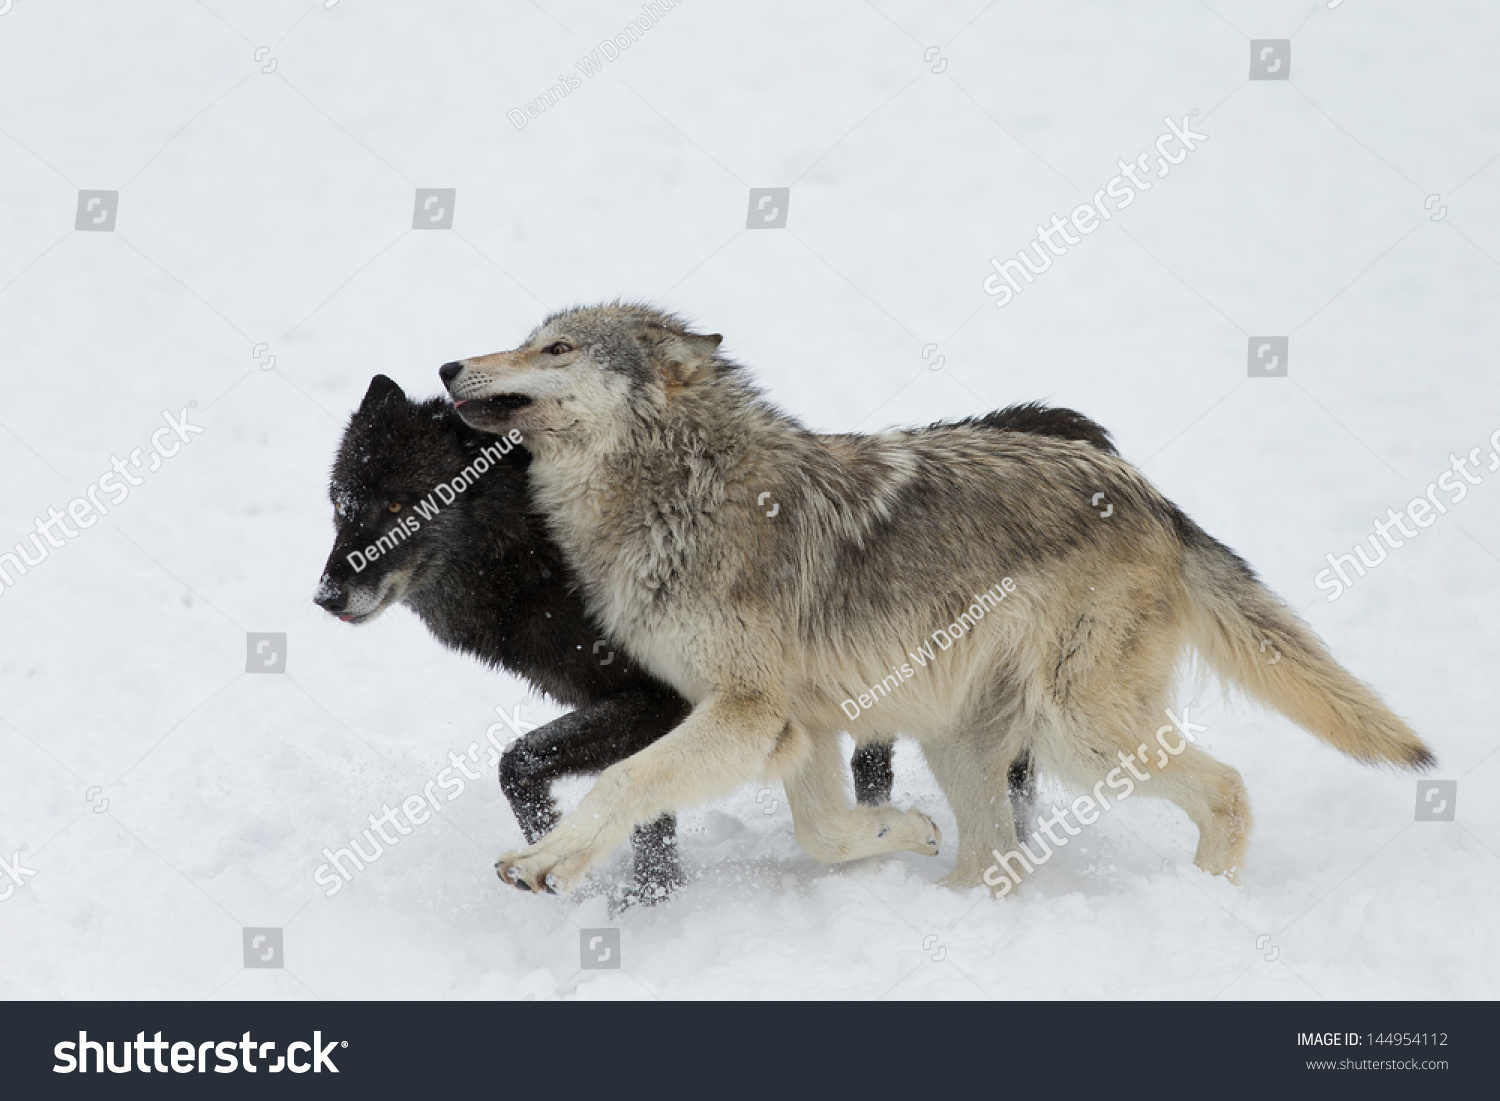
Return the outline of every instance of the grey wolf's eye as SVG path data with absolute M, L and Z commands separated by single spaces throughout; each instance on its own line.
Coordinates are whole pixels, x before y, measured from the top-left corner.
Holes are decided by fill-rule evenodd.
M 397 513 L 401 511 L 402 507 L 401 503 L 392 501 L 387 506 L 389 512 L 393 513 Z
M 562 355 L 573 350 L 573 346 L 565 341 L 557 341 L 543 349 L 543 353 L 551 355 Z

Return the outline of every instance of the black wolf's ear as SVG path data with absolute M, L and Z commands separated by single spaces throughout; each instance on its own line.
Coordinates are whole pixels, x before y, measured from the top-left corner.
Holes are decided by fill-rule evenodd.
M 386 404 L 406 401 L 406 396 L 400 386 L 394 380 L 382 374 L 378 374 L 372 380 L 360 407 L 361 411 L 372 410 Z

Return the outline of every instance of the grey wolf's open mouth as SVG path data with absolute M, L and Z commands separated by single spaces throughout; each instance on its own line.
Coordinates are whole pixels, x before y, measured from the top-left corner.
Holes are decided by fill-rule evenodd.
M 466 414 L 485 413 L 501 413 L 520 409 L 533 404 L 533 399 L 528 395 L 510 393 L 497 395 L 488 398 L 459 400 L 454 402 L 455 409 L 463 407 Z

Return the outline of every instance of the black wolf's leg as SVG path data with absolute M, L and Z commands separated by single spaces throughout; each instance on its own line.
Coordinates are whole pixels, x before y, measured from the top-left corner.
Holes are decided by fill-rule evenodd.
M 892 764 L 893 742 L 871 742 L 856 748 L 851 760 L 856 798 L 858 804 L 877 805 L 889 802 L 894 778 Z
M 667 813 L 653 822 L 636 828 L 631 836 L 634 856 L 634 889 L 630 901 L 638 901 L 648 905 L 667 897 L 671 890 L 685 881 L 675 842 L 675 816 Z
M 1035 804 L 1036 790 L 1036 780 L 1029 748 L 1023 748 L 1011 762 L 1007 774 L 1007 786 L 1018 837 L 1026 836 L 1023 824 L 1030 819 Z
M 500 783 L 529 843 L 535 843 L 555 825 L 560 816 L 551 794 L 551 783 L 562 776 L 595 774 L 650 745 L 682 721 L 690 710 L 685 701 L 669 690 L 657 688 L 626 689 L 559 718 L 523 736 L 503 753 L 499 767 Z M 680 880 L 674 841 L 675 821 L 669 814 L 638 830 L 635 840 L 637 882 L 648 881 L 655 894 L 663 894 Z
M 889 801 L 893 784 L 892 743 L 871 742 L 856 748 L 851 759 L 857 802 L 868 805 L 878 805 Z M 1023 823 L 1029 820 L 1035 804 L 1036 780 L 1029 749 L 1023 749 L 1012 761 L 1007 773 L 1007 786 L 1019 837 L 1024 835 Z
M 557 758 L 553 745 L 535 742 L 539 734 L 548 738 L 565 735 L 567 730 L 554 729 L 570 715 L 531 732 L 510 746 L 501 757 L 499 772 L 500 784 L 528 843 L 534 843 L 553 828 L 560 816 L 550 792 L 551 779 L 566 772 L 552 770 Z

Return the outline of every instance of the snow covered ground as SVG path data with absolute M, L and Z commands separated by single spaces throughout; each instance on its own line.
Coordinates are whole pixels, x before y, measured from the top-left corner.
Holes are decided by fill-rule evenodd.
M 397 4 L 391 0 L 3 0 L 0 33 L 0 553 L 96 484 L 117 456 L 140 484 L 93 522 L 0 592 L 0 852 L 22 887 L 0 869 L 0 994 L 9 997 L 1479 998 L 1500 995 L 1500 698 L 1500 472 L 1486 470 L 1500 420 L 1500 17 L 1491 4 L 1378 2 L 918 3 L 681 1 L 655 18 L 631 0 Z M 602 889 L 625 865 L 622 851 L 587 898 L 535 898 L 501 887 L 490 864 L 520 836 L 491 773 L 330 898 L 312 877 L 323 855 L 432 779 L 505 712 L 539 723 L 557 708 L 437 645 L 404 609 L 360 630 L 337 623 L 310 602 L 332 532 L 324 478 L 343 419 L 378 371 L 425 395 L 443 361 L 511 346 L 550 308 L 620 295 L 658 300 L 723 334 L 778 402 L 822 430 L 875 430 L 1037 399 L 1077 406 L 1113 429 L 1124 452 L 1211 532 L 1239 550 L 1434 746 L 1457 793 L 1452 821 L 1414 821 L 1419 780 L 1354 765 L 1278 717 L 1186 682 L 1208 749 L 1244 773 L 1258 823 L 1238 887 L 1193 868 L 1194 829 L 1176 808 L 1139 797 L 1102 818 L 1008 899 L 936 888 L 952 856 L 820 866 L 796 847 L 781 792 L 750 787 L 683 816 L 684 856 L 696 878 L 671 904 L 608 918 Z M 998 310 L 983 288 L 991 257 L 1011 255 L 1098 190 L 1184 116 L 1209 139 Z M 1333 602 L 1314 583 L 1319 572 L 1477 446 L 1480 484 Z M 915 747 L 900 746 L 896 797 L 954 823 Z M 149 474 L 127 460 L 183 412 L 203 429 Z M 790 187 L 785 229 L 747 230 L 750 188 Z M 580 970 L 580 929 L 618 928 L 620 968 Z M 455 188 L 451 229 L 413 229 L 416 188 Z M 1289 336 L 1286 377 L 1247 377 L 1252 336 Z M 285 673 L 247 674 L 247 632 L 285 633 Z M 1289 40 L 1288 79 L 1249 80 L 1253 39 Z M 509 118 L 567 73 L 578 86 L 519 130 Z M 599 47 L 637 18 L 648 26 L 612 61 Z

